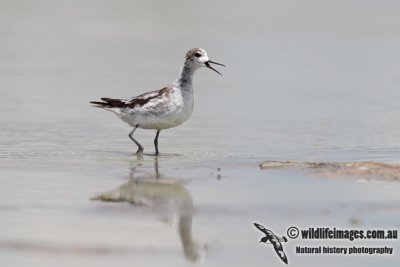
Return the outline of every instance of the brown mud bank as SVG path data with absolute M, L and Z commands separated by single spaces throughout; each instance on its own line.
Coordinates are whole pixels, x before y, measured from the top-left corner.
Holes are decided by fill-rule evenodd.
M 306 172 L 311 175 L 314 176 L 326 178 L 361 179 L 368 180 L 379 180 L 400 182 L 400 164 L 392 164 L 376 162 L 320 162 L 298 161 L 266 161 L 260 164 L 260 168 L 268 170 L 285 169 L 300 170 Z

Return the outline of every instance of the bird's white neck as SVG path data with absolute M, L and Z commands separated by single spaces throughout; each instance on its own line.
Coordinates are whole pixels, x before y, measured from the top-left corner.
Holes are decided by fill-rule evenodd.
M 180 72 L 178 77 L 174 83 L 177 87 L 179 87 L 184 90 L 187 89 L 191 89 L 192 87 L 193 77 L 195 72 L 198 68 L 195 67 L 188 62 L 186 61 L 183 66 Z

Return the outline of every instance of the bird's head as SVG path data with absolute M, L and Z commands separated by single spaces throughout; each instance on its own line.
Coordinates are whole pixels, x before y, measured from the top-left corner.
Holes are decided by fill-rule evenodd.
M 266 236 L 262 238 L 261 239 L 259 243 L 267 243 L 269 240 L 270 239 Z
M 226 66 L 225 65 L 210 60 L 205 50 L 201 48 L 191 48 L 187 53 L 185 59 L 186 57 L 186 64 L 195 69 L 197 69 L 201 67 L 206 67 L 216 72 L 221 75 L 222 75 L 220 72 L 213 68 L 210 64 L 214 64 L 222 66 Z

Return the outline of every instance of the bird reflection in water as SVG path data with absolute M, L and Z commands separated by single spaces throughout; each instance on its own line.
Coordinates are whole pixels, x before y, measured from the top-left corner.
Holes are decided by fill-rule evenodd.
M 96 200 L 112 202 L 129 202 L 135 205 L 144 205 L 152 208 L 161 209 L 173 217 L 178 219 L 178 232 L 183 248 L 184 255 L 187 260 L 200 263 L 204 262 L 208 246 L 197 242 L 193 239 L 192 230 L 192 223 L 194 210 L 193 205 L 193 199 L 187 189 L 177 180 L 165 179 L 160 179 L 160 174 L 158 170 L 158 158 L 154 157 L 154 175 L 144 175 L 139 178 L 134 178 L 134 174 L 138 172 L 138 167 L 142 166 L 142 163 L 133 162 L 135 166 L 131 168 L 129 181 L 121 185 L 117 188 L 97 195 L 91 199 Z

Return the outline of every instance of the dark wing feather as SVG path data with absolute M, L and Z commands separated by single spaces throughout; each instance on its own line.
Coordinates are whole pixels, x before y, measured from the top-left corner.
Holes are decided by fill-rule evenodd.
M 267 229 L 263 226 L 257 223 L 254 223 L 254 226 L 261 231 L 266 234 L 267 234 L 267 230 L 269 229 Z
M 288 260 L 286 255 L 283 250 L 283 248 L 280 242 L 274 242 L 273 245 L 276 252 L 281 260 L 287 264 L 288 264 Z
M 143 94 L 132 98 L 128 100 L 119 99 L 105 98 L 105 97 L 100 99 L 104 102 L 95 101 L 89 102 L 92 104 L 96 105 L 96 107 L 109 108 L 134 108 L 137 106 L 143 106 L 153 99 L 160 97 L 164 95 L 168 95 L 172 88 L 173 87 L 165 87 L 159 90 L 146 93 Z
M 255 227 L 264 233 L 267 237 L 271 238 L 275 237 L 275 235 L 271 230 L 267 229 L 263 226 L 257 223 L 254 223 Z
M 123 100 L 119 99 L 106 98 L 102 98 L 100 99 L 104 102 L 95 101 L 91 101 L 90 103 L 96 105 L 97 107 L 108 108 L 116 107 L 118 108 L 127 106 Z
M 152 100 L 163 96 L 166 95 L 170 94 L 170 93 L 173 88 L 172 86 L 168 86 L 158 90 L 146 93 L 143 94 L 136 97 L 134 97 L 126 101 L 126 106 L 133 108 L 137 106 L 143 106 L 145 105 Z

